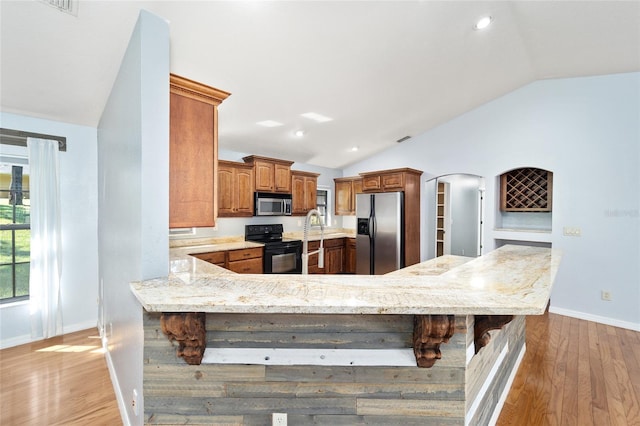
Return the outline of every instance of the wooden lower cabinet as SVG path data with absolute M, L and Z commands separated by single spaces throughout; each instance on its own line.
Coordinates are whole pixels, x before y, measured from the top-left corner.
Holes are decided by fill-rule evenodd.
M 308 267 L 309 274 L 330 274 L 355 273 L 355 238 L 337 238 L 333 239 L 327 239 L 323 241 L 324 253 L 324 268 L 318 268 L 318 254 L 310 255 Z M 318 250 L 319 246 L 319 241 L 310 241 L 308 247 L 309 253 Z
M 344 238 L 340 239 L 333 239 L 325 241 L 325 274 L 339 274 L 344 272 L 345 254 Z
M 339 238 L 335 239 L 327 239 L 323 241 L 324 253 L 324 268 L 318 268 L 318 255 L 314 254 L 309 257 L 309 274 L 339 274 L 344 272 L 345 258 L 345 238 Z M 308 249 L 310 253 L 319 249 L 319 241 L 310 241 Z
M 195 254 L 193 256 L 205 261 L 230 270 L 237 273 L 254 274 L 263 274 L 263 250 L 262 246 L 253 248 L 214 252 Z

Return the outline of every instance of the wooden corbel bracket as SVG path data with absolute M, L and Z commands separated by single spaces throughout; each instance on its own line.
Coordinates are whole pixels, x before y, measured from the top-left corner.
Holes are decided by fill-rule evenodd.
M 206 346 L 206 335 L 205 320 L 206 316 L 204 312 L 192 313 L 165 313 L 161 315 L 160 322 L 163 333 L 168 336 L 169 340 L 178 343 L 177 356 L 183 358 L 189 365 L 200 365 L 203 357 Z
M 488 344 L 491 338 L 489 331 L 500 329 L 513 320 L 513 315 L 475 315 L 474 336 L 475 354 L 477 354 L 480 350 L 482 348 Z
M 436 360 L 441 359 L 440 347 L 441 343 L 447 343 L 455 331 L 455 315 L 414 315 L 413 347 L 418 367 L 425 368 L 430 368 L 435 364 Z

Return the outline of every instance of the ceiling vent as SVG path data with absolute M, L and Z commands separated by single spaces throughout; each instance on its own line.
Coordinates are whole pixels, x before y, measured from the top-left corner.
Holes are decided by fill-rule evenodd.
M 405 141 L 411 138 L 411 136 L 407 136 L 409 135 L 405 136 L 397 140 L 397 143 L 400 143 Z
M 60 11 L 70 14 L 77 17 L 78 9 L 78 4 L 79 0 L 38 0 L 42 3 L 46 4 L 59 10 Z

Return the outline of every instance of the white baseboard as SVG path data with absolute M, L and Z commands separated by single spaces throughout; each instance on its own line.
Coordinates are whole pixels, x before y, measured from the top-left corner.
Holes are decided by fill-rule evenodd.
M 122 421 L 124 426 L 131 426 L 132 424 L 128 417 L 128 413 L 126 403 L 121 391 L 110 354 L 108 350 L 107 343 L 106 339 L 103 338 L 102 340 L 105 357 L 113 388 L 116 398 Z
M 18 336 L 7 339 L 0 340 L 0 350 L 9 348 L 25 344 L 27 344 L 40 339 L 32 339 L 30 335 L 21 335 L 23 336 Z
M 579 319 L 590 321 L 621 328 L 629 329 L 635 331 L 640 331 L 640 324 L 615 319 L 572 310 L 550 306 L 549 311 L 552 313 Z
M 30 334 L 24 334 L 26 335 L 16 336 L 8 339 L 0 340 L 0 349 L 6 349 L 12 347 L 44 340 L 43 336 L 32 338 Z M 89 329 L 93 328 L 97 329 L 97 325 L 96 321 L 87 321 L 87 322 L 69 325 L 70 326 L 64 326 L 63 329 L 62 334 L 67 334 Z

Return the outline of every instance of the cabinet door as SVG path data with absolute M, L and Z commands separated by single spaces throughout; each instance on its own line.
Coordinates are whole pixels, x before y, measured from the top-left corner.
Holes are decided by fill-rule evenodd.
M 248 216 L 252 216 L 254 212 L 254 192 L 253 188 L 254 182 L 253 170 L 249 168 L 240 168 L 236 170 L 236 191 L 238 200 L 237 202 L 236 211 L 239 215 Z
M 291 179 L 292 183 L 292 214 L 306 214 L 307 212 L 306 208 L 305 185 L 305 177 L 293 174 Z
M 219 164 L 218 169 L 218 210 L 219 216 L 226 216 L 234 214 L 234 204 L 233 200 L 235 191 L 234 189 L 235 169 L 225 165 Z
M 170 180 L 169 195 L 169 222 L 170 228 L 190 227 L 215 227 L 214 199 L 216 186 L 215 182 L 214 171 L 217 167 L 216 163 L 217 147 L 213 132 L 214 124 L 215 106 L 176 94 L 171 92 L 170 99 L 170 148 L 169 171 Z
M 351 181 L 335 181 L 335 215 L 353 215 L 354 211 L 352 207 L 353 202 L 352 200 L 353 196 L 352 183 Z
M 356 243 L 355 238 L 348 238 L 346 242 L 345 269 L 345 273 L 356 273 Z
M 326 274 L 338 274 L 344 271 L 343 261 L 344 257 L 344 250 L 342 246 L 338 247 L 330 247 L 325 249 L 325 260 Z
M 362 188 L 364 192 L 375 191 L 379 191 L 382 189 L 381 178 L 380 176 L 367 176 L 363 178 L 362 184 Z
M 219 217 L 245 217 L 253 215 L 253 207 L 254 203 L 253 192 L 253 168 L 244 164 L 224 161 L 220 160 L 218 163 L 218 213 Z
M 305 177 L 304 182 L 304 205 L 305 213 L 317 207 L 317 178 Z
M 404 181 L 403 177 L 404 177 L 403 173 L 399 172 L 397 173 L 385 174 L 381 176 L 382 182 L 382 186 L 383 190 L 388 191 L 395 191 L 404 189 Z
M 286 166 L 282 164 L 276 163 L 274 165 L 274 190 L 277 192 L 291 193 L 292 188 L 291 187 L 291 173 L 290 166 Z
M 255 191 L 261 191 L 270 192 L 274 191 L 275 166 L 274 163 L 261 161 L 255 161 Z

